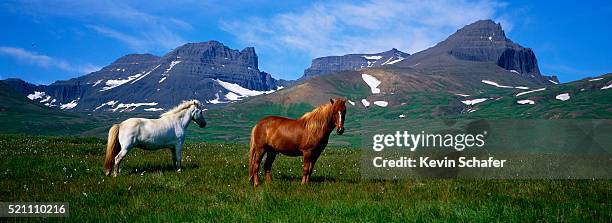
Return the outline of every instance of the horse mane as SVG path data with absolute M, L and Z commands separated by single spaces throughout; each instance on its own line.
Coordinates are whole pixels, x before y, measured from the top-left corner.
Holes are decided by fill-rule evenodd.
M 178 105 L 164 113 L 161 114 L 160 117 L 163 117 L 179 113 L 184 110 L 189 108 L 193 105 L 194 105 L 199 108 L 203 107 L 202 106 L 201 102 L 197 100 L 193 99 L 195 100 L 191 100 L 183 101 Z
M 305 125 L 307 131 L 312 133 L 320 130 L 324 127 L 329 124 L 329 123 L 332 118 L 332 114 L 331 116 L 333 105 L 329 103 L 325 103 L 325 104 L 318 107 L 311 111 L 306 113 L 297 120 L 302 121 Z

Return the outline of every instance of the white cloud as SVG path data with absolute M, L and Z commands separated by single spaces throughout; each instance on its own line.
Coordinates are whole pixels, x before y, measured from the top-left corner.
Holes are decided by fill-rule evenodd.
M 131 35 L 117 30 L 102 26 L 92 25 L 88 25 L 88 27 L 97 32 L 108 37 L 115 39 L 125 44 L 132 49 L 139 51 L 147 51 L 160 48 L 164 50 L 172 49 L 185 43 L 180 37 L 173 34 L 165 28 L 161 27 L 154 33 L 141 33 L 141 35 Z
M 387 0 L 385 1 L 370 1 L 359 3 L 351 2 L 347 3 L 331 2 L 316 3 L 305 9 L 281 13 L 265 17 L 254 17 L 232 20 L 221 20 L 221 28 L 233 35 L 245 44 L 254 46 L 261 50 L 296 50 L 307 53 L 312 57 L 316 57 L 352 53 L 373 53 L 388 50 L 394 47 L 411 53 L 418 52 L 434 45 L 459 28 L 480 19 L 497 19 L 497 11 L 506 5 L 490 1 L 452 1 L 448 0 L 428 1 L 419 1 L 415 0 L 401 1 Z
M 0 55 L 9 56 L 22 63 L 26 63 L 33 64 L 40 67 L 47 68 L 54 68 L 70 72 L 77 72 L 80 74 L 84 74 L 92 72 L 100 69 L 99 67 L 91 64 L 87 64 L 77 65 L 71 64 L 61 59 L 54 58 L 49 56 L 26 50 L 21 48 L 0 46 Z
M 51 1 L 37 0 L 31 0 L 29 1 L 19 2 L 11 6 L 16 12 L 26 14 L 34 18 L 38 18 L 43 21 L 47 17 L 61 17 L 76 20 L 84 24 L 89 28 L 101 34 L 119 41 L 125 44 L 133 50 L 144 51 L 165 52 L 185 42 L 182 37 L 178 34 L 180 30 L 192 30 L 192 24 L 177 18 L 159 13 L 154 14 L 143 11 L 142 8 L 146 8 L 149 4 L 157 4 L 146 1 L 107 1 L 85 0 L 80 1 L 64 0 Z

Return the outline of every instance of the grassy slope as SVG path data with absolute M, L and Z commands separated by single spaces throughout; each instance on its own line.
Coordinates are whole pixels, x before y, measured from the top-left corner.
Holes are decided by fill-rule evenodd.
M 556 119 L 607 119 L 612 118 L 612 89 L 602 90 L 601 87 L 612 83 L 612 74 L 608 74 L 600 76 L 601 80 L 595 81 L 590 81 L 586 79 L 549 87 L 546 90 L 527 94 L 516 97 L 514 93 L 502 93 L 504 89 L 493 89 L 498 91 L 501 98 L 498 100 L 485 102 L 475 106 L 478 111 L 463 116 L 471 118 L 533 118 Z M 561 93 L 569 93 L 571 98 L 567 101 L 561 101 L 554 98 Z M 527 99 L 535 101 L 535 105 L 518 105 L 515 101 Z M 489 92 L 474 96 L 477 97 L 487 97 Z
M 57 135 L 78 133 L 97 127 L 96 123 L 84 115 L 80 114 L 64 112 L 57 109 L 50 109 L 38 103 L 34 103 L 24 96 L 16 92 L 6 84 L 0 82 L 0 124 L 3 133 L 41 134 L 46 135 Z
M 70 222 L 83 222 L 94 217 L 98 220 L 163 222 L 172 221 L 324 221 L 467 221 L 490 222 L 499 221 L 522 222 L 545 221 L 596 221 L 605 222 L 612 218 L 611 180 L 441 180 L 367 181 L 360 179 L 359 170 L 360 150 L 328 147 L 317 164 L 311 185 L 303 186 L 299 184 L 301 162 L 298 158 L 278 157 L 273 168 L 273 184 L 253 190 L 246 182 L 246 145 L 237 144 L 187 143 L 184 153 L 184 172 L 178 174 L 171 170 L 169 151 L 145 152 L 137 149 L 126 158 L 122 177 L 115 178 L 103 177 L 101 168 L 104 141 L 93 138 L 47 137 L 26 137 L 1 135 L 0 140 L 0 201 L 65 201 L 70 203 Z
M 349 92 L 357 106 L 347 105 L 348 111 L 345 126 L 347 130 L 344 136 L 331 136 L 331 145 L 351 145 L 357 147 L 361 144 L 360 137 L 367 129 L 361 128 L 364 121 L 389 120 L 398 120 L 400 115 L 404 115 L 409 119 L 453 118 L 466 119 L 599 119 L 608 119 L 612 117 L 612 90 L 600 90 L 601 86 L 612 82 L 612 75 L 604 75 L 602 80 L 595 82 L 584 80 L 548 87 L 545 91 L 530 93 L 516 98 L 516 94 L 525 90 L 499 88 L 479 83 L 480 89 L 475 89 L 476 93 L 467 98 L 462 97 L 446 92 L 414 92 L 399 89 L 393 94 L 378 94 L 376 99 L 368 99 L 372 102 L 377 99 L 390 101 L 390 106 L 385 108 L 378 107 L 373 105 L 365 110 L 359 101 L 359 95 L 369 95 L 361 89 L 346 84 L 338 85 L 338 89 L 328 89 L 327 92 Z M 206 113 L 210 126 L 202 130 L 192 125 L 191 129 L 195 134 L 188 136 L 192 139 L 219 142 L 248 142 L 251 127 L 260 119 L 268 115 L 278 115 L 296 118 L 314 107 L 309 104 L 287 104 L 268 102 L 262 102 L 261 98 L 256 97 L 249 101 L 230 105 L 221 110 L 211 110 Z M 473 98 L 488 98 L 488 100 L 473 106 L 465 106 L 459 101 Z M 554 99 L 557 94 L 570 92 L 571 99 L 567 101 L 561 101 Z M 522 99 L 531 99 L 536 101 L 536 105 L 520 105 L 515 102 Z M 320 78 L 315 81 L 321 85 L 326 81 L 332 83 L 333 75 L 328 78 Z M 476 109 L 471 114 L 467 109 Z M 366 84 L 360 82 L 355 84 L 361 86 Z

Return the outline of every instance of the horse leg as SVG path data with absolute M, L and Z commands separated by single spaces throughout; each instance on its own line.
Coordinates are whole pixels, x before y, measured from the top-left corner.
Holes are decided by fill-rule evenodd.
M 114 178 L 120 174 L 120 164 L 127 154 L 131 149 L 134 145 L 135 142 L 134 137 L 132 134 L 127 134 L 123 133 L 123 135 L 120 131 L 118 138 L 121 149 L 117 155 L 116 154 L 115 158 L 113 173 Z
M 307 151 L 309 152 L 304 152 L 303 157 L 303 174 L 301 184 L 303 185 L 308 183 L 308 176 L 311 164 L 311 152 Z
M 115 158 L 114 168 L 113 173 L 113 177 L 115 177 L 119 176 L 120 172 L 120 169 L 119 169 L 121 161 L 124 159 L 128 152 L 129 151 L 129 147 L 125 147 L 127 148 L 122 148 Z
M 254 150 L 254 155 L 251 166 L 252 166 L 251 171 L 252 171 L 251 174 L 253 177 L 253 182 L 255 187 L 257 187 L 259 184 L 259 177 L 258 173 L 259 169 L 259 166 L 262 160 L 263 156 L 265 152 L 263 148 L 263 147 L 259 148 L 256 148 L 255 152 Z
M 271 182 L 271 168 L 277 154 L 277 152 L 269 151 L 268 150 L 266 157 L 266 159 L 264 165 L 264 169 L 266 178 L 266 182 L 269 183 Z
M 308 182 L 310 181 L 310 177 L 314 169 L 315 164 L 318 159 L 321 153 L 315 152 L 311 155 L 311 159 L 309 167 L 307 176 L 306 177 L 306 181 Z
M 177 143 L 173 149 L 172 150 L 173 165 L 175 169 L 177 172 L 181 172 L 182 151 L 182 143 Z

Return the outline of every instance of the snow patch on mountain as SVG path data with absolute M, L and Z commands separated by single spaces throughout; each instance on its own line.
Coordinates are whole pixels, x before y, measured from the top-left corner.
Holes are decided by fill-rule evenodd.
M 559 84 L 559 83 L 552 80 L 547 80 L 550 82 L 556 85 Z
M 51 96 L 47 96 L 47 97 L 40 101 L 40 103 L 44 103 L 50 101 L 52 97 Z
M 612 88 L 612 84 L 609 84 L 609 85 L 602 87 L 601 90 L 609 89 Z
M 44 104 L 45 106 L 52 107 L 57 106 L 53 104 L 58 100 L 54 99 L 52 101 Z
M 215 93 L 215 99 L 211 100 L 212 101 L 207 101 L 207 103 L 214 104 L 226 103 L 228 102 L 222 101 L 221 101 L 218 93 Z
M 366 99 L 362 99 L 361 102 L 365 107 L 369 107 L 370 105 L 370 104 Z
M 215 79 L 215 83 L 216 82 L 224 88 L 230 92 L 224 96 L 226 98 L 233 101 L 240 100 L 244 97 L 255 96 L 263 94 L 267 94 L 277 91 L 275 90 L 263 91 L 251 90 L 234 83 L 231 83 Z
M 495 82 L 487 80 L 481 80 L 481 82 L 486 84 L 494 86 L 500 88 L 513 88 L 515 87 L 509 86 L 501 85 Z
M 587 80 L 591 82 L 596 81 L 602 80 L 604 78 L 594 78 L 589 80 Z
M 173 67 L 181 62 L 182 61 L 172 61 L 169 66 L 170 67 L 166 69 L 164 73 L 165 74 L 166 74 L 170 71 L 171 71 Z
M 131 76 L 128 76 L 127 79 L 111 79 L 106 81 L 105 84 L 106 86 L 103 87 L 100 91 L 100 92 L 109 90 L 117 87 L 134 80 L 142 76 L 143 74 L 141 73 L 136 74 Z
M 93 84 L 93 88 L 94 87 L 101 83 L 103 80 L 101 79 L 102 80 L 98 80 Z
M 395 56 L 389 58 L 388 60 L 381 64 L 381 65 L 394 64 L 401 61 L 405 59 L 405 58 L 401 56 L 396 54 L 397 58 L 398 59 L 393 60 L 391 60 L 395 58 Z
M 143 110 L 146 111 L 153 111 L 151 112 L 158 111 L 162 111 L 165 109 L 161 108 L 147 108 Z
M 500 88 L 514 88 L 518 89 L 527 90 L 529 89 L 529 87 L 523 86 L 517 86 L 515 87 L 511 86 L 501 85 L 496 82 L 488 80 L 481 80 L 481 82 L 486 84 L 494 86 Z
M 111 106 L 111 107 L 115 105 L 118 101 L 114 101 L 112 100 L 110 101 L 109 101 L 105 103 L 102 104 L 94 109 L 94 111 L 99 109 L 105 106 Z
M 538 88 L 540 89 L 536 89 L 529 91 L 521 92 L 515 95 L 518 96 L 516 97 L 523 95 L 535 92 L 546 90 L 546 88 Z
M 60 105 L 60 109 L 64 110 L 68 110 L 73 108 L 77 106 L 78 104 L 78 100 L 79 102 L 80 98 L 76 98 L 78 99 L 73 100 L 70 102 L 66 104 L 62 104 Z
M 242 96 L 235 94 L 237 93 L 231 92 L 230 92 L 226 94 L 225 97 L 226 98 L 229 100 L 234 101 L 240 100 L 240 97 Z
M 565 101 L 570 99 L 570 97 L 569 93 L 562 93 L 564 94 L 560 94 L 555 97 L 558 100 Z
M 374 94 L 379 94 L 381 89 L 377 88 L 381 83 L 378 79 L 371 75 L 363 73 L 362 76 L 362 78 L 367 85 L 371 88 L 371 92 Z
M 467 105 L 473 105 L 483 102 L 487 100 L 487 98 L 479 98 L 477 99 L 468 100 L 460 101 L 463 103 Z
M 158 83 L 162 83 L 165 79 L 166 81 L 167 76 L 166 78 L 165 76 L 161 78 L 158 82 Z
M 386 101 L 374 101 L 373 103 L 378 106 L 382 107 L 386 107 L 388 106 L 388 102 Z
M 378 60 L 382 58 L 382 56 L 362 56 L 367 60 Z
M 152 72 L 156 70 L 160 65 L 161 67 L 161 64 L 158 65 L 152 69 L 136 79 L 137 80 L 132 81 L 131 84 L 132 84 L 138 81 L 147 76 Z
M 522 105 L 529 104 L 534 104 L 536 103 L 532 100 L 521 100 L 517 101 L 517 103 Z
M 153 102 L 149 102 L 151 103 L 134 103 L 124 104 L 122 103 L 118 104 L 114 109 L 111 110 L 114 112 L 120 109 L 123 109 L 119 112 L 129 111 L 133 111 L 139 107 L 142 106 L 155 106 L 159 103 Z
M 45 96 L 47 94 L 44 92 L 35 91 L 34 93 L 27 95 L 27 98 L 31 99 L 29 100 L 34 100 L 39 99 Z
M 392 61 L 387 63 L 387 64 L 392 65 L 390 64 L 394 64 L 401 61 L 405 59 L 406 58 L 400 57 L 397 59 Z

